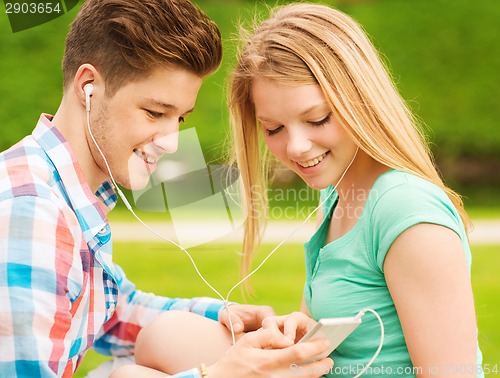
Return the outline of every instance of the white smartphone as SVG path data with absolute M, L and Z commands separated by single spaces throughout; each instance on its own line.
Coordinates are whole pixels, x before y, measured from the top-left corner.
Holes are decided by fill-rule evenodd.
M 324 353 L 312 359 L 302 362 L 304 364 L 323 359 L 332 353 L 361 323 L 361 317 L 355 316 L 356 317 L 330 318 L 320 319 L 314 327 L 305 335 L 299 340 L 299 343 L 313 340 L 319 338 L 325 338 L 329 340 L 331 346 Z

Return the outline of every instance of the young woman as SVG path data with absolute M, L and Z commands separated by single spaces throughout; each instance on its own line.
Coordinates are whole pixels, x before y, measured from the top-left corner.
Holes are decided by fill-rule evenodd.
M 483 377 L 470 278 L 471 255 L 467 237 L 468 218 L 459 195 L 443 184 L 431 159 L 429 150 L 413 116 L 401 98 L 372 45 L 359 26 L 345 14 L 325 6 L 306 4 L 292 4 L 276 9 L 268 20 L 259 25 L 245 42 L 231 80 L 230 99 L 234 139 L 234 157 L 242 174 L 247 215 L 244 243 L 243 273 L 248 272 L 252 254 L 257 246 L 267 205 L 265 195 L 269 152 L 298 175 L 312 188 L 321 190 L 321 207 L 317 231 L 306 245 L 306 279 L 302 312 L 317 320 L 321 318 L 353 316 L 365 308 L 375 309 L 385 325 L 385 338 L 380 354 L 362 377 L 398 376 L 403 377 Z M 200 319 L 188 319 L 182 314 L 174 321 L 160 317 L 139 335 L 136 352 L 137 363 L 167 372 L 181 369 L 196 356 L 186 337 Z M 360 373 L 376 351 L 380 340 L 380 327 L 377 319 L 367 313 L 360 326 L 330 355 L 335 363 L 328 376 L 352 377 Z M 297 340 L 312 325 L 303 319 L 306 315 L 295 313 L 287 316 L 266 318 L 262 326 Z M 241 341 L 230 349 L 228 335 L 216 330 L 210 334 L 212 356 L 198 358 L 215 365 L 208 375 L 216 377 L 221 368 L 232 369 L 224 360 L 216 362 L 229 347 L 229 357 L 242 348 Z M 289 369 L 270 376 L 321 375 L 318 369 L 293 369 Z M 161 335 L 171 322 L 176 324 L 179 335 Z M 164 345 L 173 345 L 178 354 L 187 358 L 188 362 L 165 350 Z M 245 374 L 233 375 L 250 377 L 250 365 Z M 206 325 L 198 324 L 196 329 L 207 329 Z
M 302 311 L 314 319 L 353 316 L 365 308 L 372 308 L 380 315 L 385 326 L 385 340 L 378 358 L 363 376 L 483 377 L 470 276 L 471 255 L 467 236 L 468 218 L 459 195 L 444 185 L 434 165 L 429 150 L 414 118 L 402 99 L 374 48 L 360 27 L 348 16 L 327 6 L 307 4 L 293 4 L 276 9 L 268 20 L 259 25 L 245 42 L 231 81 L 229 97 L 234 137 L 234 157 L 242 173 L 248 216 L 245 227 L 243 270 L 247 272 L 262 229 L 260 214 L 264 215 L 268 152 L 297 174 L 312 188 L 320 190 L 322 202 L 317 231 L 306 245 L 306 279 Z M 353 377 L 370 360 L 380 342 L 380 325 L 374 316 L 366 315 L 362 323 L 331 356 L 335 363 L 332 377 Z M 267 321 L 267 326 L 286 331 L 296 314 Z

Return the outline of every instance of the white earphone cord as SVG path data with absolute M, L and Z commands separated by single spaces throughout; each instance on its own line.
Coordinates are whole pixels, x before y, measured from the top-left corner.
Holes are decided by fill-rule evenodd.
M 149 227 L 135 212 L 123 193 L 118 186 L 115 180 L 105 156 L 94 137 L 90 125 L 90 106 L 87 106 L 86 113 L 87 127 L 92 140 L 103 159 L 112 182 L 118 194 L 123 201 L 127 208 L 140 223 L 151 232 L 158 237 L 172 244 L 185 253 L 191 262 L 197 274 L 202 280 L 224 303 L 224 307 L 227 312 L 232 338 L 233 345 L 236 343 L 234 330 L 229 308 L 229 297 L 234 290 L 259 270 L 269 259 L 276 251 L 280 247 L 294 235 L 312 216 L 328 199 L 338 186 L 353 163 L 359 150 L 358 146 L 353 157 L 336 184 L 333 189 L 328 195 L 306 218 L 301 224 L 297 227 L 267 255 L 265 259 L 253 270 L 232 287 L 225 298 L 205 279 L 191 255 L 184 247 L 172 240 L 158 233 Z M 360 373 L 355 378 L 361 376 L 373 362 L 378 355 L 383 344 L 384 332 L 382 321 L 377 313 L 371 309 L 367 309 L 363 311 L 373 312 L 379 320 L 381 327 L 381 342 L 379 348 L 371 360 Z
M 382 319 L 376 311 L 370 308 L 365 308 L 356 316 L 363 317 L 367 311 L 373 313 L 379 322 L 380 330 L 381 332 L 379 345 L 376 351 L 370 360 L 364 367 L 354 378 L 358 378 L 364 374 L 372 364 L 378 356 L 383 346 L 385 334 L 385 331 Z

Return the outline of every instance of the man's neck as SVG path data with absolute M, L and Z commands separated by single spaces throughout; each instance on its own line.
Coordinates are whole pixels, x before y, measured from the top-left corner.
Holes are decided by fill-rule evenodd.
M 66 97 L 63 97 L 60 106 L 53 118 L 52 122 L 59 130 L 70 145 L 83 172 L 83 174 L 92 192 L 95 193 L 99 187 L 106 179 L 96 163 L 91 152 L 89 144 L 88 133 L 86 132 L 87 124 L 85 109 L 79 103 L 74 103 Z

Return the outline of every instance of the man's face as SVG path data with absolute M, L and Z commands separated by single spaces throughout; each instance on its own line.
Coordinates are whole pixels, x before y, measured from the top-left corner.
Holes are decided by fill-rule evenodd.
M 157 69 L 144 79 L 133 81 L 123 86 L 111 97 L 105 97 L 91 115 L 91 129 L 95 139 L 105 156 L 112 174 L 117 183 L 129 189 L 140 189 L 146 186 L 150 176 L 156 168 L 156 163 L 162 155 L 177 151 L 179 125 L 194 108 L 195 101 L 202 82 L 201 78 L 187 71 L 178 69 Z M 94 177 L 110 176 L 104 160 L 88 134 L 87 138 L 92 156 L 98 167 Z

